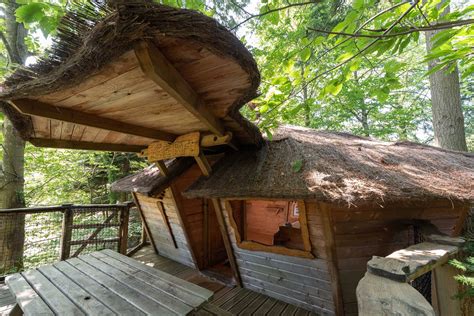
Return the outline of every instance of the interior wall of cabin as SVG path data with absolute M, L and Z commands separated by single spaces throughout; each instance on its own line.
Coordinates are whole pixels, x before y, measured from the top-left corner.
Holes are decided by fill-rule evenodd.
M 148 227 L 150 234 L 149 238 L 153 240 L 153 243 L 160 255 L 164 256 L 193 268 L 197 268 L 195 264 L 182 226 L 178 216 L 176 203 L 173 198 L 171 190 L 168 188 L 162 194 L 155 197 L 151 197 L 138 193 L 136 195 L 137 202 L 143 214 L 145 222 Z M 163 214 L 159 207 L 158 203 L 162 203 L 164 212 Z M 169 223 L 169 230 L 167 223 Z
M 444 203 L 436 203 L 426 206 L 417 206 L 407 207 L 397 206 L 381 208 L 365 207 L 349 208 L 320 203 L 319 207 L 326 207 L 331 221 L 336 251 L 336 261 L 343 301 L 345 315 L 357 315 L 356 286 L 366 271 L 366 263 L 374 256 L 386 256 L 395 251 L 406 247 L 414 243 L 413 227 L 401 222 L 413 219 L 427 220 L 434 224 L 441 232 L 451 236 L 455 234 L 456 230 L 463 223 L 462 216 L 468 209 L 462 205 L 454 206 L 449 202 Z
M 312 251 L 316 258 L 312 259 L 266 252 L 241 249 L 237 244 L 233 227 L 230 222 L 229 214 L 224 201 L 221 201 L 222 210 L 241 278 L 244 287 L 312 311 L 322 315 L 335 315 L 330 269 L 327 260 L 327 250 L 322 225 L 321 215 L 316 207 L 316 203 L 305 203 Z M 233 200 L 232 207 L 240 207 Z

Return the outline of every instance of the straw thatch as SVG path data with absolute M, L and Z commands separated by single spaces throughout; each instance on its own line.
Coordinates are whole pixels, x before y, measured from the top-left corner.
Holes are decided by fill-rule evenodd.
M 254 144 L 259 144 L 261 136 L 258 130 L 237 111 L 247 102 L 257 96 L 257 91 L 260 81 L 260 75 L 255 61 L 250 53 L 237 37 L 213 19 L 193 10 L 179 9 L 156 3 L 150 0 L 119 0 L 99 1 L 95 0 L 84 3 L 77 1 L 71 6 L 73 10 L 68 12 L 61 21 L 52 48 L 36 64 L 16 70 L 2 85 L 0 100 L 7 100 L 23 98 L 36 98 L 75 86 L 101 70 L 106 65 L 132 49 L 138 41 L 149 40 L 159 46 L 163 42 L 175 39 L 191 43 L 218 56 L 236 63 L 248 75 L 249 87 L 235 92 L 239 95 L 230 106 L 228 116 L 229 124 L 240 125 L 245 136 L 255 140 Z M 17 129 L 24 129 L 28 122 L 24 120 L 15 120 L 10 110 L 7 114 Z M 20 133 L 28 140 L 32 135 L 24 130 Z
M 157 167 L 153 165 L 149 166 L 140 172 L 123 178 L 112 183 L 111 190 L 115 192 L 136 192 L 151 196 L 160 193 L 171 184 L 171 181 L 182 174 L 194 164 L 194 158 L 180 158 L 167 161 L 166 164 L 168 171 L 168 176 L 163 176 Z
M 448 199 L 452 201 L 468 202 L 474 200 L 474 154 L 450 151 L 424 145 L 408 142 L 389 143 L 342 133 L 326 132 L 294 127 L 281 127 L 275 135 L 273 141 L 268 141 L 259 151 L 242 151 L 227 157 L 214 166 L 214 171 L 210 178 L 201 178 L 188 189 L 184 195 L 189 198 L 201 197 L 218 198 L 271 198 L 294 199 L 316 199 L 320 201 L 352 205 L 373 204 L 381 205 L 398 202 L 424 202 L 433 200 Z
M 28 97 L 47 94 L 75 85 L 96 72 L 106 64 L 132 49 L 136 42 L 146 39 L 155 40 L 160 37 L 172 37 L 199 43 L 202 47 L 219 56 L 230 58 L 240 65 L 249 75 L 252 87 L 233 105 L 240 107 L 255 97 L 257 88 L 260 82 L 260 75 L 255 61 L 250 53 L 234 35 L 213 19 L 193 10 L 179 9 L 155 3 L 150 0 L 114 0 L 103 5 L 103 1 L 91 1 L 85 4 L 77 1 L 74 6 L 75 10 L 70 11 L 64 16 L 59 25 L 53 47 L 47 52 L 46 57 L 35 64 L 18 70 L 4 82 L 4 90 L 0 95 L 1 99 Z

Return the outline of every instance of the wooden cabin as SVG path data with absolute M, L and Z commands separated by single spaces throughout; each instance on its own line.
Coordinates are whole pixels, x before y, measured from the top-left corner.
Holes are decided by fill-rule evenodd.
M 169 234 L 159 202 L 162 196 L 165 211 L 172 219 L 177 209 L 181 208 L 182 226 L 172 227 L 176 234 L 189 233 L 189 242 L 177 245 L 195 252 L 195 268 L 207 270 L 208 266 L 200 264 L 199 259 L 206 250 L 198 244 L 210 236 L 205 230 L 218 231 L 219 218 L 223 218 L 221 230 L 225 234 L 218 240 L 222 248 L 228 239 L 227 260 L 233 260 L 235 282 L 244 287 L 321 314 L 357 315 L 356 286 L 366 271 L 368 261 L 374 256 L 384 256 L 419 242 L 420 230 L 427 224 L 434 224 L 434 229 L 451 236 L 459 235 L 473 198 L 474 158 L 473 154 L 454 152 L 409 142 L 389 143 L 342 133 L 330 133 L 295 127 L 281 127 L 261 149 L 231 151 L 212 166 L 213 171 L 210 177 L 201 177 L 196 181 L 200 173 L 196 165 L 186 165 L 186 160 L 174 161 L 169 164 L 170 177 L 161 176 L 157 167 L 149 167 L 139 174 L 122 179 L 112 185 L 115 190 L 134 192 L 144 215 L 144 220 L 156 226 L 149 227 L 151 236 L 158 234 Z M 160 237 L 155 240 L 155 247 L 160 254 L 166 256 L 171 243 Z M 184 263 L 188 258 L 169 257 Z M 201 205 L 199 216 L 195 217 L 197 205 Z M 207 247 L 208 254 L 217 250 Z M 204 221 L 205 216 L 212 220 Z
M 418 220 L 428 221 L 447 234 L 458 235 L 473 197 L 473 156 L 410 143 L 385 143 L 345 134 L 291 128 L 281 129 L 272 142 L 264 140 L 258 128 L 240 114 L 239 109 L 257 95 L 260 75 L 253 56 L 236 37 L 214 20 L 195 11 L 175 9 L 146 0 L 122 1 L 88 1 L 78 10 L 67 13 L 59 25 L 57 39 L 45 58 L 35 64 L 17 70 L 3 83 L 0 95 L 0 106 L 24 140 L 41 147 L 136 152 L 148 158 L 159 169 L 147 168 L 142 175 L 128 178 L 115 188 L 133 192 L 143 215 L 150 240 L 159 253 L 187 265 L 224 278 L 229 276 L 229 268 L 236 284 L 321 314 L 329 315 L 356 314 L 355 288 L 365 269 L 366 262 L 373 255 L 383 256 L 414 242 Z
M 131 192 L 140 211 L 147 234 L 154 249 L 161 255 L 193 268 L 201 270 L 228 283 L 232 283 L 232 275 L 222 237 L 217 221 L 216 215 L 211 200 L 199 198 L 193 199 L 185 199 L 181 193 L 201 176 L 201 171 L 192 159 L 171 160 L 166 167 L 172 175 L 164 178 L 157 167 L 151 166 L 137 174 L 126 177 L 113 183 L 110 189 L 117 192 Z
M 456 152 L 408 142 L 388 143 L 342 133 L 325 132 L 295 127 L 282 127 L 261 149 L 236 152 L 220 160 L 213 168 L 213 174 L 208 178 L 202 177 L 183 194 L 189 198 L 208 198 L 218 202 L 217 212 L 223 215 L 242 286 L 322 314 L 357 315 L 356 286 L 367 270 L 367 262 L 374 256 L 385 256 L 397 250 L 419 242 L 420 228 L 426 223 L 434 225 L 433 229 L 450 236 L 458 236 L 462 229 L 471 204 L 474 199 L 474 154 Z

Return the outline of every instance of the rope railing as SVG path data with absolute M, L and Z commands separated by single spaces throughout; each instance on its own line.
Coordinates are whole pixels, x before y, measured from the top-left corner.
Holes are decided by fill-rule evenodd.
M 80 205 L 68 204 L 57 206 L 43 206 L 27 208 L 7 209 L 0 209 L 0 278 L 8 274 L 24 270 L 98 250 L 107 249 L 112 249 L 123 254 L 133 251 L 145 243 L 141 220 L 137 210 L 131 202 L 122 204 L 102 204 Z

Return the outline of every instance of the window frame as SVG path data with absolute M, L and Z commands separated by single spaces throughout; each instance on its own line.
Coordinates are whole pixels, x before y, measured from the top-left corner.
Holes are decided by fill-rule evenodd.
M 306 205 L 304 201 L 300 200 L 296 200 L 297 204 L 299 213 L 298 219 L 300 223 L 303 242 L 304 250 L 290 248 L 279 245 L 265 245 L 254 241 L 242 240 L 240 232 L 234 218 L 232 207 L 230 201 L 267 200 L 285 201 L 290 202 L 295 200 L 281 199 L 256 198 L 248 199 L 237 198 L 233 199 L 225 199 L 225 207 L 228 217 L 230 225 L 233 231 L 237 246 L 242 249 L 254 251 L 258 251 L 278 254 L 282 255 L 314 259 L 315 257 L 312 252 L 311 242 L 309 232 L 307 214 Z

